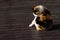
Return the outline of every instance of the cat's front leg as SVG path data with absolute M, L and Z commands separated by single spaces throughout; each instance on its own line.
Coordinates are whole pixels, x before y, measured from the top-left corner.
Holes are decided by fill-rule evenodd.
M 31 24 L 28 26 L 31 27 L 35 24 L 35 21 L 37 17 L 35 17 Z
M 30 25 L 28 26 L 31 27 L 34 25 L 35 21 L 34 19 Z

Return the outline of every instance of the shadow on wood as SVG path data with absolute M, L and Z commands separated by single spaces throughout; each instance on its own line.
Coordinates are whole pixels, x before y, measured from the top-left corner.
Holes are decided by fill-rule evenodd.
M 52 26 L 52 30 L 60 30 L 60 24 L 57 24 Z

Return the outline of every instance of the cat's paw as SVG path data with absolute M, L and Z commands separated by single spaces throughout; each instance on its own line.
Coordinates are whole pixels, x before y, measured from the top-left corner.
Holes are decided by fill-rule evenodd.
M 30 23 L 29 27 L 33 26 L 31 25 Z

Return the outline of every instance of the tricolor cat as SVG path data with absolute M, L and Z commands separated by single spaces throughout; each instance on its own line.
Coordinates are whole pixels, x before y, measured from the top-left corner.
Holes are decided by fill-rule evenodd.
M 36 5 L 38 6 L 35 6 L 32 8 L 34 17 L 35 17 L 32 22 L 29 26 L 29 27 L 33 27 L 31 26 L 35 25 L 37 31 L 43 30 L 47 30 L 51 29 L 52 21 L 51 13 L 48 11 L 46 7 L 41 5 Z

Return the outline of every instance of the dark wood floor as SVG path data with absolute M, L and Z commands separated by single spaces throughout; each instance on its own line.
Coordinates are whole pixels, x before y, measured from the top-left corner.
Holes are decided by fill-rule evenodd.
M 36 1 L 41 4 L 46 6 L 51 13 L 53 17 L 53 26 L 52 31 L 45 31 L 37 32 L 35 29 L 35 27 L 28 28 L 30 27 L 28 25 L 30 24 L 34 17 L 33 18 L 32 12 L 32 8 L 31 10 L 32 6 L 36 5 L 31 1 L 33 0 L 0 0 L 0 40 L 60 40 L 60 0 L 45 0 L 47 1 L 43 0 L 39 1 L 41 0 Z

